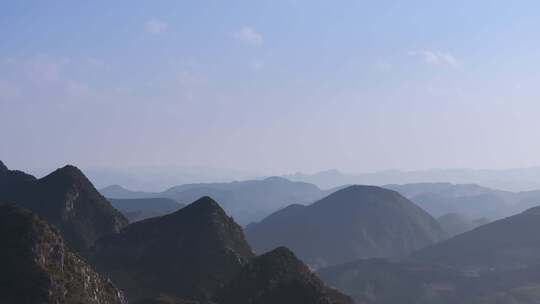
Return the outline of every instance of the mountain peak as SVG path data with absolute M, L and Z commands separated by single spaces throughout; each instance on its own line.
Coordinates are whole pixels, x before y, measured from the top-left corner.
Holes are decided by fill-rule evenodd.
M 95 261 L 103 270 L 114 269 L 110 274 L 117 284 L 131 296 L 130 301 L 137 301 L 147 297 L 154 297 L 160 294 L 166 294 L 181 298 L 198 299 L 206 299 L 237 273 L 240 269 L 253 255 L 240 226 L 235 223 L 211 197 L 204 196 L 189 205 L 171 214 L 148 219 L 129 225 L 118 234 L 100 239 L 94 248 Z
M 19 182 L 16 187 L 10 185 L 4 187 L 3 199 L 29 209 L 36 213 L 58 228 L 62 233 L 64 238 L 71 247 L 82 253 L 91 247 L 96 240 L 102 236 L 112 233 L 116 233 L 127 224 L 127 220 L 120 212 L 113 208 L 110 204 L 95 188 L 82 172 L 74 166 L 68 165 L 53 172 L 38 180 L 23 173 L 18 179 L 26 182 Z M 17 171 L 9 171 L 12 173 Z
M 75 166 L 71 165 L 68 164 L 63 167 L 56 170 L 49 175 L 60 175 L 73 177 L 77 177 L 84 176 L 84 175 L 80 169 Z
M 281 183 L 285 182 L 289 182 L 291 181 L 283 177 L 275 176 L 271 176 L 266 178 L 265 177 L 264 181 L 269 182 Z
M 336 291 L 325 286 L 316 275 L 286 247 L 279 247 L 253 259 L 246 265 L 235 279 L 228 283 L 217 298 L 218 302 L 223 304 L 244 303 L 252 304 L 257 303 L 281 303 L 285 304 L 312 303 L 345 304 L 353 303 L 350 298 Z
M 185 213 L 189 212 L 195 214 L 212 214 L 216 213 L 226 216 L 225 211 L 221 207 L 215 200 L 208 196 L 203 196 L 197 200 L 187 206 L 181 210 L 177 211 L 175 213 Z

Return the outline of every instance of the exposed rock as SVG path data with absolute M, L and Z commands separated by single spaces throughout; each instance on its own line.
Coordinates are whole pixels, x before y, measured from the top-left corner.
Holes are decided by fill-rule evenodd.
M 87 304 L 123 304 L 127 303 L 123 295 L 109 280 L 95 272 L 90 265 L 66 246 L 58 231 L 29 211 L 12 205 L 0 205 L 0 241 L 2 245 L 0 252 L 0 303 L 9 304 L 40 304 L 45 303 L 68 304 L 74 303 Z

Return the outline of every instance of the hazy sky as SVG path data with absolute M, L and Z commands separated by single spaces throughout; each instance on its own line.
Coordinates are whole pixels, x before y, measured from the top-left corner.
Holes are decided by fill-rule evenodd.
M 172 165 L 218 167 L 272 173 L 318 170 L 336 168 L 349 172 L 396 168 L 413 169 L 452 167 L 496 168 L 540 165 L 540 8 L 539 1 L 315 1 L 311 0 L 267 1 L 12 1 L 0 3 L 0 158 L 13 168 L 52 167 L 71 162 L 82 167 L 95 166 Z

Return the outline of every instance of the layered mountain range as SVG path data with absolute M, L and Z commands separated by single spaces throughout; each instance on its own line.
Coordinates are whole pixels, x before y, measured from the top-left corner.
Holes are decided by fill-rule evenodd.
M 0 198 L 15 204 L 0 207 L 0 241 L 8 247 L 0 253 L 3 271 L 0 275 L 2 303 L 97 303 L 173 303 L 214 303 L 218 304 L 239 303 L 265 304 L 274 303 L 293 303 L 350 304 L 352 299 L 326 286 L 287 248 L 279 248 L 261 256 L 255 256 L 245 239 L 242 229 L 212 198 L 203 197 L 185 207 L 166 215 L 144 219 L 128 225 L 126 219 L 101 195 L 78 169 L 72 166 L 66 166 L 40 179 L 9 170 L 2 165 L 2 181 L 4 185 Z M 118 205 L 144 207 L 151 202 L 168 205 L 163 201 L 130 201 L 115 202 Z
M 260 257 L 255 257 L 244 237 L 242 228 L 234 222 L 214 200 L 208 197 L 204 197 L 171 214 L 141 221 L 130 225 L 120 233 L 106 237 L 97 242 L 92 255 L 92 259 L 98 268 L 108 274 L 119 287 L 125 291 L 133 303 L 143 303 L 163 297 L 201 302 L 234 303 L 239 299 L 245 299 L 245 303 L 274 303 L 278 298 L 283 303 L 316 303 L 311 301 L 315 299 L 321 303 L 348 303 L 348 298 L 326 287 L 289 251 L 283 248 Z M 259 280 L 259 284 L 251 285 Z
M 144 198 L 166 198 L 174 200 L 181 204 L 188 204 L 203 196 L 209 196 L 219 201 L 228 214 L 234 217 L 235 221 L 243 225 L 260 220 L 266 216 L 292 203 L 307 204 L 321 198 L 330 193 L 322 190 L 311 184 L 300 182 L 294 182 L 278 177 L 270 177 L 262 180 L 253 180 L 225 183 L 209 183 L 187 184 L 173 187 L 162 192 L 150 192 L 132 191 L 117 185 L 110 186 L 100 190 L 103 195 L 111 199 Z
M 447 304 L 462 303 L 501 303 L 528 304 L 540 302 L 540 239 L 535 232 L 540 228 L 540 207 L 535 207 L 513 216 L 490 223 L 461 234 L 447 240 L 419 250 L 406 259 L 399 261 L 378 260 L 368 259 L 330 267 L 319 271 L 320 276 L 328 283 L 353 296 L 357 303 L 387 304 L 400 303 L 443 303 Z

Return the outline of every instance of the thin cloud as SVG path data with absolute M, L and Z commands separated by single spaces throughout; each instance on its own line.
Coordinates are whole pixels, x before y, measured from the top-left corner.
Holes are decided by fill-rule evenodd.
M 159 34 L 166 32 L 168 30 L 169 26 L 168 24 L 160 20 L 154 19 L 150 20 L 145 23 L 145 28 L 146 32 L 152 34 L 156 35 Z
M 459 61 L 451 53 L 447 52 L 428 50 L 421 51 L 409 51 L 407 55 L 414 57 L 421 57 L 426 64 L 434 66 L 444 66 L 456 68 L 460 66 Z
M 263 44 L 264 40 L 262 35 L 254 30 L 253 28 L 249 27 L 244 27 L 237 31 L 232 34 L 233 38 L 243 43 L 255 46 L 259 46 Z

